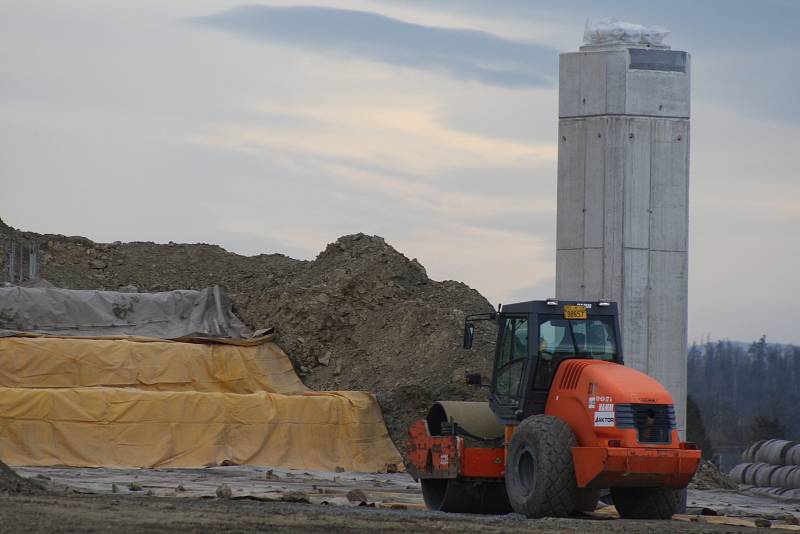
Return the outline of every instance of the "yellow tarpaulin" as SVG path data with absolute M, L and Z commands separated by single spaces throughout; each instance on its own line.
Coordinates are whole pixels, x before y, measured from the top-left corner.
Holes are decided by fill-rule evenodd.
M 86 339 L 42 337 L 0 337 L 0 459 L 11 465 L 50 465 L 122 467 L 198 467 L 227 460 L 239 464 L 292 467 L 300 469 L 382 471 L 391 463 L 401 467 L 403 461 L 389 438 L 378 404 L 370 394 L 359 392 L 312 392 L 299 381 L 284 353 L 271 341 L 245 346 L 211 343 L 183 343 L 137 339 Z
M 267 338 L 262 343 L 246 346 L 217 343 L 188 343 L 138 338 L 59 338 L 39 336 L 0 338 L 0 387 L 35 388 L 61 388 L 110 386 L 165 391 L 183 391 L 249 393 L 264 391 L 276 393 L 295 394 L 310 391 L 298 378 L 289 359 L 277 345 Z

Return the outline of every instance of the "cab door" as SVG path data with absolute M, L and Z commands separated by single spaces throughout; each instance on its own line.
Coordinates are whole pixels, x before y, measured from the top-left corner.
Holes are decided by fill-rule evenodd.
M 530 347 L 529 340 L 529 319 L 527 315 L 506 315 L 501 317 L 493 376 L 491 401 L 496 412 L 503 418 L 512 416 L 519 408 L 523 400 L 523 394 L 525 390 L 526 372 L 529 362 Z

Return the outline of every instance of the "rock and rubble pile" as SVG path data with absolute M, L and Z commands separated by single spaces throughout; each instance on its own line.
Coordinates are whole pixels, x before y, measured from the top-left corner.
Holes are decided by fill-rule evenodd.
M 700 465 L 692 480 L 690 482 L 688 487 L 691 489 L 707 490 L 722 489 L 737 489 L 737 484 L 733 481 L 724 473 L 719 470 L 715 464 L 708 460 L 702 460 Z
M 4 463 L 0 460 L 0 495 L 5 494 L 34 494 L 43 492 L 44 488 L 35 482 L 31 480 L 21 477 Z
M 402 448 L 407 425 L 424 414 L 432 401 L 440 398 L 474 400 L 485 399 L 485 392 L 463 384 L 465 370 L 488 374 L 495 331 L 489 323 L 480 324 L 472 352 L 461 349 L 463 322 L 465 314 L 490 311 L 492 305 L 476 291 L 457 281 L 432 281 L 421 264 L 404 256 L 379 237 L 360 234 L 341 237 L 311 261 L 296 260 L 276 253 L 245 257 L 209 244 L 95 243 L 85 238 L 18 232 L 0 222 L 0 242 L 10 238 L 39 242 L 41 276 L 59 287 L 151 292 L 178 289 L 200 289 L 212 285 L 221 285 L 233 300 L 235 313 L 252 328 L 274 327 L 280 344 L 294 362 L 297 371 L 307 385 L 318 390 L 365 390 L 375 393 L 383 409 L 386 422 L 395 443 Z

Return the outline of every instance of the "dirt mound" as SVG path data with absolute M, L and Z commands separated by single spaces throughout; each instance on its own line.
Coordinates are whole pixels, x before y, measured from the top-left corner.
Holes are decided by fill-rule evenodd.
M 419 262 L 407 258 L 379 238 L 359 234 L 341 238 L 329 246 L 313 261 L 302 266 L 288 284 L 248 296 L 240 307 L 243 317 L 256 324 L 274 325 L 285 342 L 285 348 L 298 359 L 300 373 L 308 385 L 317 389 L 362 389 L 376 393 L 395 442 L 402 441 L 409 422 L 425 413 L 431 402 L 439 398 L 481 398 L 484 394 L 462 384 L 466 368 L 488 373 L 489 345 L 496 333 L 485 327 L 477 352 L 466 353 L 461 347 L 463 320 L 467 313 L 490 310 L 491 306 L 480 294 L 460 282 L 432 282 Z
M 431 280 L 422 265 L 398 252 L 379 237 L 360 234 L 345 236 L 328 246 L 314 261 L 300 261 L 278 254 L 244 257 L 209 244 L 96 243 L 84 238 L 18 232 L 7 227 L 0 227 L 0 244 L 6 237 L 39 241 L 41 276 L 61 288 L 143 291 L 161 291 L 184 288 L 197 290 L 214 284 L 222 286 L 233 300 L 235 313 L 252 328 L 275 327 L 278 342 L 285 349 L 305 383 L 315 389 L 367 390 L 375 393 L 384 410 L 385 419 L 394 440 L 401 448 L 408 424 L 425 413 L 431 402 L 440 398 L 481 400 L 486 392 L 462 384 L 465 369 L 488 375 L 495 330 L 489 324 L 481 323 L 472 352 L 465 352 L 460 345 L 465 314 L 489 311 L 492 307 L 478 292 L 459 282 Z
M 0 460 L 0 494 L 31 494 L 42 493 L 44 490 L 42 486 L 31 480 L 21 477 L 4 463 Z
M 707 490 L 714 489 L 737 489 L 738 485 L 725 474 L 720 471 L 710 460 L 702 460 L 700 465 L 696 473 L 688 486 L 691 489 Z

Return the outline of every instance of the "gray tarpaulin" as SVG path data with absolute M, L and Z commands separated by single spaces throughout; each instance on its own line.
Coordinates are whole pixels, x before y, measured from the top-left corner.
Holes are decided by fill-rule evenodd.
M 157 293 L 127 293 L 107 291 L 17 287 L 0 287 L 0 336 L 13 335 L 20 332 L 29 332 L 65 336 L 114 336 L 127 335 L 169 339 L 192 337 L 213 338 L 247 338 L 251 336 L 249 329 L 232 313 L 230 301 L 222 289 L 217 286 L 200 290 L 180 290 Z

